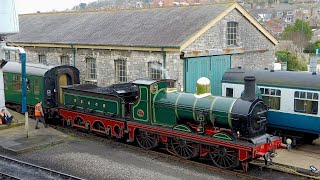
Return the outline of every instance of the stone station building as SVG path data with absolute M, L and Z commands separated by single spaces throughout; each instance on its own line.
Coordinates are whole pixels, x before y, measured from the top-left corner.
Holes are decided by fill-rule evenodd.
M 82 82 L 95 83 L 99 85 L 106 85 L 130 81 L 143 77 L 176 79 L 181 88 L 189 92 L 195 92 L 195 83 L 198 78 L 205 76 L 211 80 L 213 94 L 219 95 L 221 91 L 221 78 L 226 69 L 239 66 L 251 68 L 272 68 L 275 57 L 275 46 L 279 42 L 266 30 L 245 10 L 237 3 L 229 3 L 227 4 L 214 4 L 194 6 L 123 10 L 111 11 L 43 13 L 19 15 L 20 33 L 8 37 L 8 41 L 25 48 L 28 62 L 57 65 L 62 64 L 70 64 L 76 66 L 80 71 Z

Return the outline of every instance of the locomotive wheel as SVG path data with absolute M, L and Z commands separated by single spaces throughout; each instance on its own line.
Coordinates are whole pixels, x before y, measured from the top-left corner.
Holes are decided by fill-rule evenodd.
M 211 146 L 209 149 L 209 155 L 212 161 L 217 167 L 225 169 L 232 169 L 238 166 L 237 150 L 228 147 L 218 146 L 217 147 Z
M 190 159 L 196 156 L 197 154 L 198 148 L 200 146 L 192 142 L 182 139 L 174 137 L 174 138 L 171 139 L 171 145 L 172 149 L 175 154 L 176 155 L 181 158 L 186 159 Z
M 141 147 L 148 150 L 157 147 L 157 146 L 159 142 L 159 136 L 146 131 L 138 130 L 135 137 L 138 144 Z

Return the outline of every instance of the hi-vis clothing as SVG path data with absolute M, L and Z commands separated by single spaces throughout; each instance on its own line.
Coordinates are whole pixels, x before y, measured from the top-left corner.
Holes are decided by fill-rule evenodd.
M 36 103 L 35 110 L 35 115 L 36 117 L 43 116 L 42 109 L 41 105 L 40 104 L 39 102 L 37 105 Z

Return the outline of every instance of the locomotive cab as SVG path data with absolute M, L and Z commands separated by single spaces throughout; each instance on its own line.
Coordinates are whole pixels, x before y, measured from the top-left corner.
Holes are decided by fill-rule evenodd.
M 45 105 L 48 107 L 57 107 L 58 105 L 63 103 L 63 98 L 62 87 L 74 84 L 79 84 L 80 82 L 79 75 L 79 71 L 75 67 L 69 66 L 58 66 L 53 68 L 52 68 L 45 73 L 44 76 L 44 87 L 43 89 L 45 97 Z

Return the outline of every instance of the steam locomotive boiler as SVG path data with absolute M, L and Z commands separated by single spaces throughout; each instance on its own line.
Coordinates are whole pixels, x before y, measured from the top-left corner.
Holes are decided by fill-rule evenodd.
M 190 125 L 197 124 L 199 128 L 193 129 L 199 133 L 204 133 L 205 128 L 212 128 L 217 127 L 231 130 L 227 138 L 232 139 L 236 137 L 253 138 L 265 134 L 266 126 L 266 116 L 267 108 L 264 104 L 263 101 L 255 97 L 255 77 L 246 77 L 245 79 L 246 85 L 244 95 L 239 99 L 232 98 L 211 96 L 208 92 L 205 97 L 188 93 L 174 92 L 169 92 L 165 89 L 161 89 L 154 97 L 153 106 L 155 113 L 154 121 L 162 125 L 168 126 L 185 125 Z M 172 116 L 168 116 L 169 113 Z

